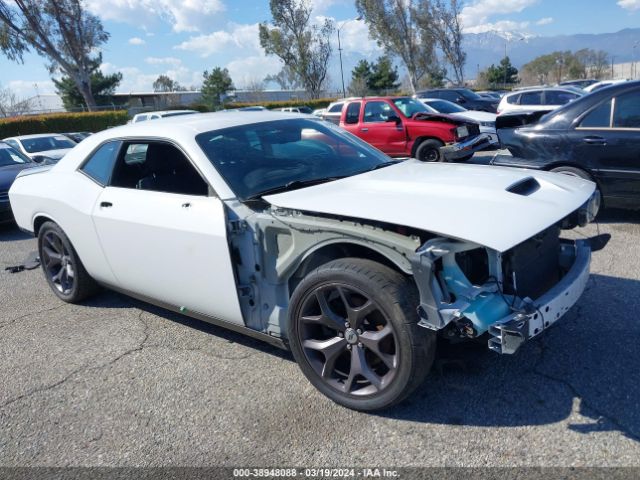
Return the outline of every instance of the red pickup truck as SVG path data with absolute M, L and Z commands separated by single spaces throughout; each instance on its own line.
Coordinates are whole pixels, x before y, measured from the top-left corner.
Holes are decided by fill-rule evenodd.
M 478 123 L 461 120 L 445 115 L 432 113 L 420 101 L 407 97 L 369 97 L 347 100 L 343 108 L 339 123 L 341 127 L 369 143 L 390 156 L 397 157 L 412 157 L 424 161 L 466 160 L 471 157 L 474 152 L 488 146 L 489 142 L 488 136 L 480 134 Z

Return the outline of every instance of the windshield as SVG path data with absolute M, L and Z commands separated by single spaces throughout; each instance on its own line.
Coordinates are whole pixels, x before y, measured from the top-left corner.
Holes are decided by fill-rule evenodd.
M 417 113 L 434 113 L 421 102 L 410 98 L 406 98 L 396 98 L 392 100 L 394 104 L 406 117 L 410 118 Z
M 59 135 L 55 136 L 24 139 L 19 139 L 27 153 L 31 153 L 62 149 L 69 149 L 74 147 L 76 143 L 66 137 Z
M 0 144 L 0 167 L 18 164 L 27 164 L 32 163 L 30 159 L 21 153 L 9 146 L 5 144 Z
M 268 191 L 285 187 L 290 184 L 334 179 L 358 174 L 388 163 L 394 163 L 389 157 L 338 127 L 319 119 L 296 118 L 251 124 L 206 132 L 196 136 L 196 140 L 208 158 L 240 200 L 247 200 Z
M 447 114 L 463 112 L 468 111 L 464 108 L 452 102 L 444 100 L 434 100 L 426 102 L 427 104 L 437 111 L 441 113 Z
M 472 91 L 468 89 L 461 89 L 457 91 L 459 92 L 461 96 L 468 100 L 483 100 L 481 96 Z

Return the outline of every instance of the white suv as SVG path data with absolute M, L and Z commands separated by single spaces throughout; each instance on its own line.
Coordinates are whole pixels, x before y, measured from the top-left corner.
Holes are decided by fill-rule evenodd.
M 586 94 L 574 89 L 554 88 L 536 88 L 512 92 L 503 96 L 497 110 L 498 114 L 522 111 L 528 111 L 553 110 Z

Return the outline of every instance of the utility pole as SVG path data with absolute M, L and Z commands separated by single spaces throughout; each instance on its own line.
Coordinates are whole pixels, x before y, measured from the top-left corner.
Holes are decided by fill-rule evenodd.
M 612 56 L 611 71 L 611 79 L 614 79 L 614 64 L 615 56 Z
M 357 18 L 345 21 L 337 28 L 338 44 L 339 57 L 340 65 L 340 69 L 342 85 L 343 98 L 346 98 L 346 92 L 344 78 L 343 67 L 342 52 L 340 34 L 341 29 L 348 23 L 352 21 L 358 21 L 362 20 L 363 16 L 358 16 Z

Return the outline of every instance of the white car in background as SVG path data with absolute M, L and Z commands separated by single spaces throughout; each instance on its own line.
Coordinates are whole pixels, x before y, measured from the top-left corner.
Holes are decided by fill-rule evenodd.
M 200 113 L 195 110 L 167 110 L 165 111 L 156 111 L 140 113 L 135 115 L 131 121 L 131 123 L 137 123 L 150 120 L 173 117 L 193 114 Z
M 518 90 L 504 95 L 498 107 L 497 111 L 498 115 L 506 113 L 530 111 L 550 111 L 555 109 L 587 94 L 579 89 L 552 87 L 547 88 L 535 88 Z
M 622 80 L 607 80 L 598 82 L 591 85 L 585 88 L 584 90 L 589 93 L 599 90 L 606 87 L 623 83 L 627 82 L 629 80 L 624 79 Z
M 479 124 L 480 132 L 488 135 L 490 139 L 491 144 L 498 144 L 499 140 L 496 131 L 496 119 L 497 115 L 489 112 L 467 110 L 463 107 L 447 100 L 427 98 L 417 98 L 434 113 L 447 114 L 455 118 L 474 121 Z
M 487 166 L 394 160 L 339 127 L 313 117 L 281 112 L 229 112 L 197 115 L 112 128 L 85 139 L 57 165 L 21 171 L 8 193 L 18 227 L 36 235 L 44 276 L 53 293 L 65 302 L 81 302 L 102 285 L 158 305 L 290 349 L 304 374 L 325 395 L 346 407 L 369 411 L 388 407 L 407 397 L 425 378 L 434 360 L 437 335 L 465 342 L 487 335 L 489 349 L 507 355 L 557 322 L 580 297 L 589 277 L 591 246 L 589 240 L 560 239 L 562 230 L 588 223 L 594 214 L 594 185 L 590 180 L 546 172 Z
M 3 141 L 38 163 L 54 163 L 61 159 L 68 152 L 77 145 L 74 141 L 62 134 L 35 134 L 31 135 L 27 135 L 10 137 L 3 139 Z

